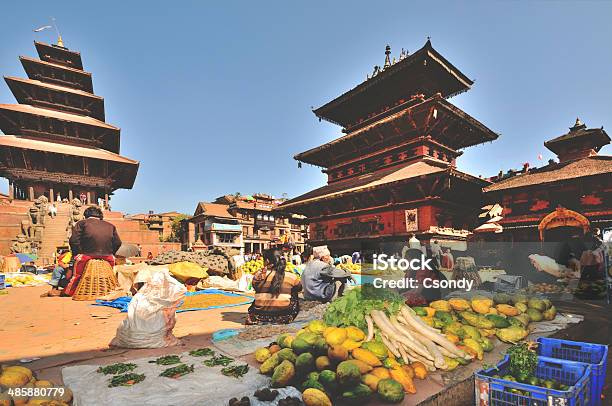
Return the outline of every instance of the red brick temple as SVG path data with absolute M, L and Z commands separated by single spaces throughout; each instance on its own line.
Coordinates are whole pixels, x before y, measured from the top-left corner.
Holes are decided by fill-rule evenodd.
M 381 242 L 405 242 L 410 234 L 416 234 L 423 239 L 435 238 L 444 241 L 464 241 L 481 205 L 482 190 L 489 182 L 456 169 L 456 160 L 462 153 L 462 149 L 495 140 L 498 135 L 447 100 L 453 96 L 471 89 L 473 82 L 434 49 L 429 39 L 422 48 L 410 55 L 403 51 L 398 61 L 390 59 L 390 47 L 386 47 L 384 67 L 375 66 L 372 76 L 364 82 L 314 111 L 316 116 L 343 127 L 344 136 L 294 156 L 297 161 L 321 167 L 328 177 L 328 184 L 288 201 L 280 208 L 308 216 L 311 244 L 328 244 L 336 252 L 377 249 Z
M 20 60 L 28 78 L 4 77 L 18 104 L 0 104 L 0 129 L 5 134 L 0 137 L 0 176 L 9 179 L 9 198 L 19 200 L 33 200 L 43 195 L 54 201 L 57 195 L 70 200 L 84 192 L 89 203 L 102 199 L 108 203 L 109 196 L 118 188 L 131 189 L 138 170 L 138 162 L 120 155 L 120 129 L 105 122 L 104 99 L 93 93 L 92 74 L 83 69 L 80 53 L 61 46 L 35 42 L 39 59 L 21 56 Z
M 493 179 L 495 183 L 484 188 L 486 200 L 491 203 L 498 203 L 503 207 L 502 218 L 499 223 L 503 228 L 503 233 L 495 239 L 501 238 L 507 241 L 546 241 L 562 239 L 575 233 L 583 234 L 591 229 L 598 228 L 602 229 L 612 227 L 612 156 L 600 155 L 598 153 L 602 147 L 610 143 L 610 138 L 603 128 L 588 128 L 577 118 L 575 125 L 565 134 L 545 142 L 545 146 L 557 155 L 558 161 L 551 160 L 548 165 L 530 170 L 527 166 L 520 172 L 507 174 Z

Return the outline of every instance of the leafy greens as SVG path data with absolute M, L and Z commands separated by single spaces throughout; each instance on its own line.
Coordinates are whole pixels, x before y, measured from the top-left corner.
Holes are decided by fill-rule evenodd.
M 374 288 L 371 284 L 366 284 L 346 292 L 343 296 L 332 301 L 325 314 L 324 319 L 327 324 L 333 326 L 355 326 L 365 330 L 367 326 L 365 319 L 365 315 L 369 314 L 372 310 L 383 310 L 389 315 L 397 313 L 405 300 L 402 296 L 392 290 Z

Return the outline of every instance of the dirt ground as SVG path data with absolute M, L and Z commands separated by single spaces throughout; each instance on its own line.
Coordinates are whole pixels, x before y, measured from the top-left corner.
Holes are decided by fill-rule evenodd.
M 127 315 L 109 307 L 92 306 L 90 302 L 79 302 L 66 298 L 40 298 L 40 294 L 48 290 L 48 286 L 7 288 L 8 295 L 0 295 L 0 363 L 14 364 L 24 359 L 42 358 L 29 363 L 21 364 L 37 372 L 39 379 L 49 379 L 56 383 L 61 383 L 61 368 L 67 365 L 73 365 L 93 363 L 108 363 L 161 354 L 178 353 L 208 345 L 213 332 L 225 328 L 243 328 L 248 305 L 201 311 L 178 313 L 174 334 L 182 340 L 182 345 L 178 347 L 143 350 L 109 349 L 108 344 L 115 335 L 117 326 Z

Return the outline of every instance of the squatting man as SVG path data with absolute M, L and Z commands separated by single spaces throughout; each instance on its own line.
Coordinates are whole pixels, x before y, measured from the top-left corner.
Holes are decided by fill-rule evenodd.
M 407 271 L 422 270 L 432 270 L 431 264 L 432 258 L 426 258 L 423 253 L 419 258 L 414 258 L 410 260 L 403 258 L 398 258 L 385 254 L 375 255 L 373 257 L 373 266 L 374 270 L 385 271 L 401 271 L 405 274 Z M 372 283 L 375 288 L 406 289 L 414 289 L 419 288 L 419 280 L 412 278 L 398 278 L 390 279 L 381 277 L 377 277 L 373 279 Z M 450 280 L 439 280 L 426 278 L 421 282 L 424 288 L 461 289 L 469 291 L 473 288 L 474 281 L 466 279 Z

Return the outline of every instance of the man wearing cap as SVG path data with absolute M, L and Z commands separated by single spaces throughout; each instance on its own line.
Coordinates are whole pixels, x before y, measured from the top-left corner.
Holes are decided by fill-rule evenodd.
M 54 270 L 53 270 L 51 278 L 49 282 L 51 286 L 51 290 L 48 292 L 42 294 L 41 297 L 57 297 L 61 295 L 60 286 L 63 288 L 67 283 L 69 279 L 69 263 L 71 258 L 71 254 L 69 251 L 60 255 L 57 260 L 57 264 Z
M 313 247 L 313 253 L 314 259 L 306 263 L 301 279 L 304 291 L 304 299 L 317 301 L 325 303 L 330 301 L 336 296 L 342 296 L 345 287 L 348 280 L 354 280 L 350 272 L 337 268 L 333 266 L 333 259 L 327 246 Z

